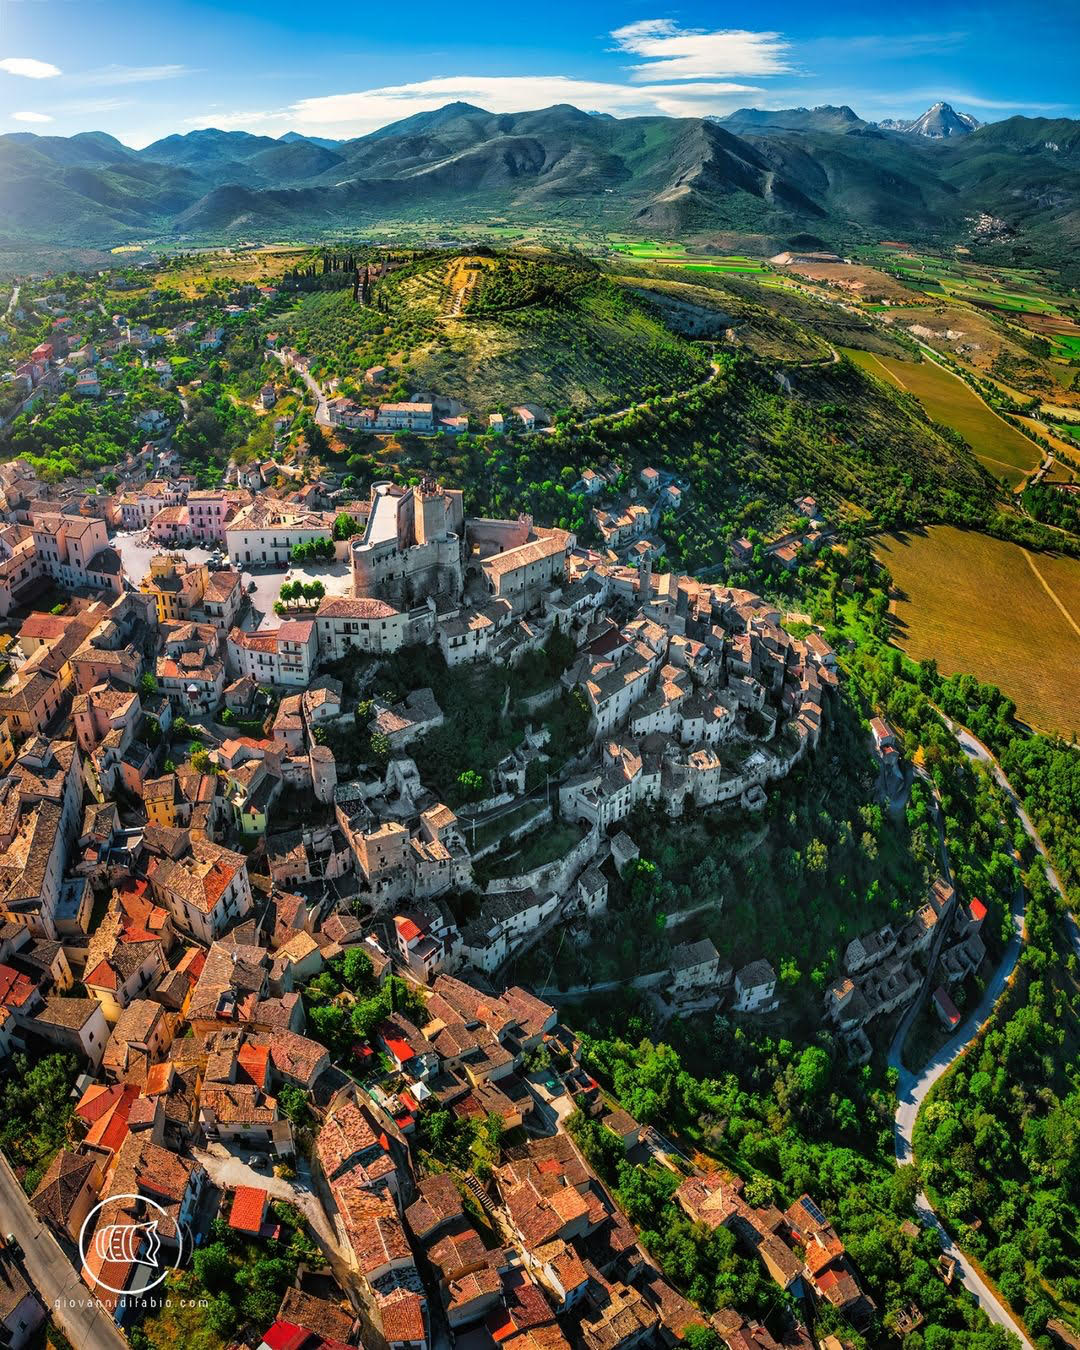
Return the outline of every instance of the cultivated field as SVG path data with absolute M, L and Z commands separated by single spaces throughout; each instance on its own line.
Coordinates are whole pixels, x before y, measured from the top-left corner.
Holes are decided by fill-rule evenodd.
M 1068 737 L 1080 730 L 1080 700 L 1076 697 L 1080 664 L 1080 560 L 1032 553 L 1014 544 L 947 526 L 935 526 L 923 533 L 886 537 L 879 542 L 878 555 L 890 570 L 901 596 L 894 603 L 898 642 L 914 659 L 935 658 L 943 673 L 972 672 L 982 681 L 996 684 L 1016 702 L 1020 717 L 1041 729 Z
M 1005 479 L 1014 486 L 1039 465 L 1041 454 L 1039 448 L 993 412 L 957 377 L 930 361 L 915 363 L 847 348 L 846 353 L 857 364 L 878 377 L 889 380 L 918 399 L 933 420 L 954 428 L 972 448 L 978 459 L 996 477 Z
M 251 249 L 223 250 L 180 257 L 164 269 L 152 274 L 153 286 L 178 290 L 189 299 L 205 295 L 223 283 L 271 284 L 287 270 L 312 257 L 314 251 L 309 247 L 279 245 Z
M 643 240 L 627 240 L 620 236 L 612 236 L 612 246 L 616 252 L 634 258 L 674 265 L 692 271 L 747 273 L 760 273 L 766 270 L 762 260 L 739 254 L 723 255 L 694 250 L 678 243 L 666 243 Z

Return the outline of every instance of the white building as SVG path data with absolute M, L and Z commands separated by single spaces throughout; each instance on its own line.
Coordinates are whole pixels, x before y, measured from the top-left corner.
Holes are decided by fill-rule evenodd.
M 239 511 L 225 527 L 226 548 L 234 565 L 287 565 L 294 546 L 318 540 L 332 540 L 333 516 L 325 513 L 306 511 L 276 500 L 259 498 Z
M 410 617 L 384 601 L 368 597 L 325 597 L 320 605 L 316 620 L 319 653 L 323 660 L 337 660 L 352 650 L 391 654 L 409 641 Z
M 228 635 L 228 661 L 231 672 L 237 677 L 248 675 L 260 683 L 305 688 L 310 682 L 317 664 L 319 650 L 315 620 L 291 620 L 281 624 L 278 628 L 253 632 L 235 628 Z
M 771 1011 L 776 1005 L 775 993 L 776 975 L 769 963 L 762 959 L 758 959 L 739 970 L 735 976 L 735 1000 L 732 1006 L 733 1011 L 758 1013 Z

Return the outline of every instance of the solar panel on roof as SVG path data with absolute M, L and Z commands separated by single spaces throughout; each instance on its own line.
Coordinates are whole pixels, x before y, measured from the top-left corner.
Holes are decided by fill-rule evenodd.
M 807 1196 L 802 1196 L 800 1203 L 804 1209 L 816 1223 L 823 1225 L 827 1222 L 822 1212 L 815 1202 Z

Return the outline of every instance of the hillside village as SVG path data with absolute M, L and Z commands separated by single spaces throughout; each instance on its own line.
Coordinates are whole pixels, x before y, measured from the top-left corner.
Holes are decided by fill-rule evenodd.
M 253 1240 L 291 1225 L 310 1231 L 335 1279 L 289 1285 L 265 1344 L 362 1344 L 413 1350 L 453 1341 L 616 1350 L 659 1338 L 673 1345 L 705 1318 L 655 1268 L 565 1127 L 576 1101 L 629 1155 L 669 1156 L 661 1138 L 612 1107 L 581 1065 L 553 1002 L 499 978 L 509 958 L 559 925 L 604 916 L 610 883 L 637 867 L 638 848 L 623 826 L 639 802 L 676 819 L 689 806 L 761 810 L 770 786 L 816 750 L 837 684 L 836 656 L 817 634 L 793 639 L 761 597 L 578 546 L 573 533 L 520 520 L 465 518 L 461 493 L 426 479 L 410 488 L 376 483 L 367 501 L 348 504 L 359 532 L 335 540 L 334 512 L 313 506 L 305 488 L 288 496 L 200 490 L 182 478 L 146 478 L 108 502 L 49 489 L 19 462 L 0 467 L 5 509 L 2 613 L 14 617 L 11 680 L 0 696 L 3 812 L 0 1054 L 70 1054 L 79 1064 L 75 1135 L 52 1157 L 29 1196 L 35 1214 L 69 1244 L 95 1206 L 98 1225 L 136 1217 L 142 1196 L 171 1215 L 174 1252 L 216 1224 Z M 409 748 L 445 720 L 435 688 L 419 688 L 398 703 L 356 698 L 357 676 L 405 650 L 437 650 L 446 668 L 519 665 L 558 640 L 563 669 L 537 704 L 534 728 L 457 812 L 426 785 Z M 872 1311 L 836 1233 L 808 1196 L 786 1213 L 746 1203 L 738 1177 L 694 1173 L 680 1184 L 679 1204 L 706 1224 L 726 1225 L 783 1289 L 839 1308 L 856 1323 Z M 954 897 L 941 893 L 912 919 L 912 932 L 868 935 L 827 997 L 827 1015 L 861 1058 L 867 1021 L 919 987 L 909 960 L 953 920 Z M 671 1015 L 718 1006 L 751 1018 L 771 1011 L 780 997 L 775 971 L 762 959 L 733 971 L 708 940 L 683 945 L 647 982 Z M 527 806 L 529 833 L 557 813 L 581 832 L 570 850 L 520 875 L 490 879 L 467 923 L 455 919 L 454 895 L 476 887 L 476 828 L 517 820 Z M 317 540 L 346 568 L 347 589 L 278 622 L 249 628 L 248 569 L 283 564 Z M 484 1182 L 468 1167 L 433 1173 L 416 1149 L 430 1111 L 492 1124 L 492 1155 Z M 582 734 L 551 784 L 544 700 L 577 697 Z M 727 1346 L 810 1345 L 798 1324 L 780 1341 L 728 1309 L 708 1320 Z M 103 1295 L 120 1324 L 138 1315 L 139 1263 L 83 1269 L 121 1292 Z M 112 528 L 128 524 L 160 547 L 144 577 L 127 577 Z M 384 753 L 342 776 L 333 749 L 363 734 Z M 181 536 L 217 550 L 212 567 L 177 545 L 177 508 L 188 512 Z M 977 965 L 975 906 L 957 931 Z M 27 610 L 44 586 L 64 598 L 48 612 Z
M 695 1343 L 696 1328 L 735 1350 L 847 1345 L 813 1331 L 816 1309 L 863 1328 L 877 1312 L 836 1229 L 809 1193 L 783 1210 L 627 1114 L 593 1076 L 551 978 L 526 987 L 516 963 L 558 934 L 584 946 L 605 941 L 612 900 L 649 872 L 633 819 L 681 822 L 714 812 L 763 822 L 771 793 L 816 755 L 841 697 L 837 652 L 757 592 L 669 570 L 664 548 L 691 488 L 673 472 L 607 458 L 580 471 L 589 532 L 467 513 L 465 493 L 428 475 L 357 485 L 324 467 L 297 430 L 304 389 L 272 377 L 248 395 L 271 455 L 234 457 L 212 486 L 176 444 L 200 392 L 157 349 L 215 359 L 235 323 L 275 301 L 275 287 L 257 287 L 224 305 L 220 323 L 183 320 L 166 334 L 107 315 L 75 325 L 54 291 L 55 332 L 9 372 L 9 419 L 54 407 L 57 396 L 124 407 L 133 447 L 113 463 L 60 478 L 18 456 L 0 467 L 0 1062 L 54 1062 L 68 1075 L 74 1122 L 58 1151 L 18 1171 L 31 1211 L 126 1331 L 145 1320 L 146 1248 L 119 1260 L 79 1253 L 79 1236 L 163 1214 L 159 1232 L 171 1263 L 220 1248 L 235 1266 L 288 1250 L 262 1301 L 221 1324 L 269 1347 L 464 1350 L 616 1350 Z M 870 1061 L 878 1029 L 926 996 L 946 1032 L 961 1020 L 948 991 L 981 966 L 986 907 L 938 876 L 910 916 L 850 940 L 814 996 L 820 1020 L 854 1067 Z M 582 1141 L 592 1129 L 618 1158 L 671 1171 L 676 1205 L 704 1232 L 723 1231 L 786 1299 L 775 1325 L 727 1308 L 705 1312 L 649 1256 Z M 662 962 L 625 982 L 648 998 L 659 1022 L 709 1012 L 749 1028 L 783 1016 L 786 984 L 763 954 L 731 963 L 704 937 L 672 943 Z M 334 434 L 461 436 L 471 424 L 452 398 L 379 399 L 387 368 L 368 369 L 369 402 L 311 383 L 308 360 L 270 335 L 252 358 L 260 380 L 276 363 L 317 401 L 314 424 Z M 735 570 L 765 555 L 790 572 L 832 534 L 816 498 L 789 503 L 790 531 L 729 542 Z M 455 678 L 472 674 L 483 698 L 507 675 L 491 725 L 512 728 L 480 770 L 453 739 Z M 893 730 L 878 717 L 870 729 L 883 801 L 903 803 L 912 779 Z M 0 1323 L 29 1334 L 45 1313 L 10 1252 L 0 1251 L 9 1292 Z M 530 435 L 548 422 L 543 409 L 524 403 L 487 417 L 489 434 Z

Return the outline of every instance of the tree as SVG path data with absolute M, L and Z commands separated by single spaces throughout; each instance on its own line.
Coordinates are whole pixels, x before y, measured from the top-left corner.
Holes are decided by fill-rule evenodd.
M 349 512 L 341 512 L 335 519 L 333 526 L 333 538 L 337 541 L 347 540 L 362 532 L 361 527 L 355 518 Z
M 141 677 L 139 683 L 140 693 L 147 697 L 155 695 L 158 691 L 158 685 L 154 674 L 150 672 L 146 672 Z
M 294 1085 L 284 1083 L 277 1093 L 278 1103 L 284 1115 L 296 1129 L 302 1129 L 310 1125 L 313 1119 L 306 1092 Z
M 244 1291 L 240 1306 L 245 1317 L 257 1326 L 267 1326 L 274 1321 L 283 1293 L 295 1274 L 295 1265 L 283 1257 L 262 1256 L 249 1265 L 240 1266 L 236 1272 L 236 1283 Z
M 228 1250 L 222 1242 L 214 1242 L 195 1252 L 193 1264 L 196 1276 L 203 1287 L 212 1292 L 224 1290 L 231 1284 L 235 1268 L 233 1260 Z
M 472 769 L 466 769 L 458 777 L 458 786 L 464 801 L 474 801 L 480 799 L 485 787 L 485 781 L 481 774 Z
M 800 1089 L 805 1097 L 810 1098 L 818 1096 L 828 1081 L 831 1065 L 829 1057 L 825 1050 L 818 1046 L 811 1045 L 804 1049 L 795 1068 L 795 1077 Z
M 347 950 L 343 959 L 342 970 L 342 977 L 346 987 L 355 994 L 370 988 L 374 977 L 373 964 L 368 954 L 359 947 L 354 946 Z

